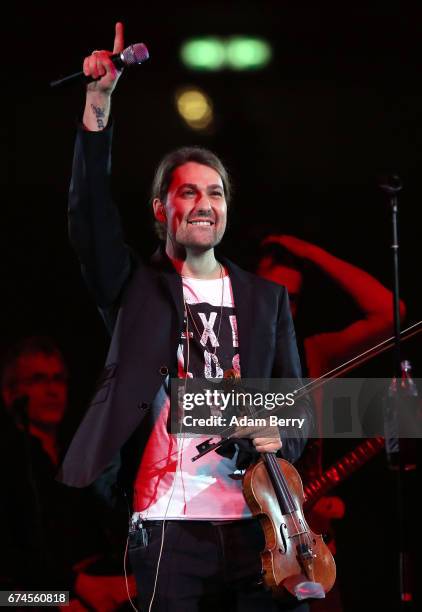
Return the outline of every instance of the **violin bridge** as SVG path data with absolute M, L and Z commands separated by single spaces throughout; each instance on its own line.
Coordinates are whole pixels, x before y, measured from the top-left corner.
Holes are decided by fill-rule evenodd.
M 292 534 L 287 537 L 292 538 L 309 533 L 306 531 L 300 531 L 302 532 L 297 532 Z M 298 546 L 309 546 L 306 544 L 301 544 Z

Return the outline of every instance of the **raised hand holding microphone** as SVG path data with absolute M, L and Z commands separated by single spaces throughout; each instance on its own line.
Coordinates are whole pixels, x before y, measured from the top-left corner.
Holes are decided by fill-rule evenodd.
M 122 22 L 117 22 L 115 26 L 115 34 L 113 48 L 112 52 L 104 50 L 99 51 L 95 51 L 89 56 L 84 59 L 83 70 L 85 76 L 95 79 L 87 85 L 86 103 L 83 118 L 83 123 L 86 129 L 90 131 L 101 131 L 106 127 L 110 113 L 111 101 L 111 95 L 116 86 L 122 71 L 117 69 L 111 59 L 111 55 L 122 52 L 124 48 L 124 28 Z

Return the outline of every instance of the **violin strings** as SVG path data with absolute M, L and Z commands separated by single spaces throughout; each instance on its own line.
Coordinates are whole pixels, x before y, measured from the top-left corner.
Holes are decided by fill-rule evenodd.
M 312 540 L 309 531 L 301 517 L 299 517 L 299 524 L 296 518 L 295 513 L 298 509 L 290 492 L 284 475 L 274 455 L 267 453 L 265 457 L 267 465 L 271 468 L 270 472 L 275 482 L 274 484 L 279 487 L 282 496 L 286 506 L 286 509 L 290 514 L 292 522 L 297 533 L 289 536 L 290 538 L 295 537 L 299 537 L 299 547 L 306 545 L 311 552 L 312 550 Z M 313 555 L 310 558 L 309 578 L 314 582 L 313 569 Z M 302 566 L 306 574 L 307 573 L 306 569 Z M 298 557 L 302 557 L 300 553 Z M 275 491 L 276 495 L 277 497 L 277 491 Z
M 293 499 L 288 488 L 282 471 L 279 467 L 276 458 L 270 454 L 266 454 L 267 463 L 269 462 L 271 466 L 273 476 L 277 484 L 281 490 L 282 495 L 285 502 L 287 512 L 293 512 L 297 509 Z

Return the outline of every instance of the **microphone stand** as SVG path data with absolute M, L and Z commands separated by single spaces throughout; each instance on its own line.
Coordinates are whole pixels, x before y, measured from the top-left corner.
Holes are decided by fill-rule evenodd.
M 381 190 L 388 196 L 391 208 L 392 236 L 393 244 L 391 245 L 393 257 L 393 305 L 394 327 L 394 374 L 397 380 L 401 377 L 401 362 L 400 339 L 400 308 L 399 285 L 399 252 L 398 229 L 398 193 L 402 190 L 402 185 L 400 179 L 396 174 L 386 179 L 380 185 Z
M 400 335 L 399 255 L 398 224 L 398 194 L 402 189 L 402 184 L 400 179 L 396 174 L 388 177 L 379 184 L 380 189 L 385 193 L 389 200 L 391 211 L 392 234 L 393 282 L 393 316 L 394 330 L 393 377 L 389 392 L 389 398 L 385 401 L 389 402 L 393 423 L 398 424 L 400 420 L 399 413 L 402 400 L 407 401 L 403 396 L 400 382 L 402 374 Z M 409 535 L 405 525 L 410 524 L 406 509 L 406 474 L 404 458 L 400 448 L 400 427 L 396 428 L 397 439 L 385 437 L 386 450 L 390 463 L 390 467 L 397 466 L 394 470 L 396 483 L 398 516 L 399 564 L 400 612 L 410 612 L 413 608 L 414 593 L 411 556 L 409 548 Z

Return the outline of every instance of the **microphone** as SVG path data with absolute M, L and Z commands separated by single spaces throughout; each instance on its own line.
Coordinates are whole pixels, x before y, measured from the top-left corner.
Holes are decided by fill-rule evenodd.
M 142 43 L 136 43 L 128 47 L 121 52 L 113 55 L 110 58 L 117 69 L 121 70 L 125 67 L 129 67 L 137 64 L 141 64 L 149 59 L 149 53 L 147 47 Z M 50 87 L 54 87 L 62 85 L 62 84 L 78 80 L 81 78 L 85 78 L 86 83 L 95 80 L 85 76 L 83 71 L 80 71 L 57 80 L 50 82 Z

